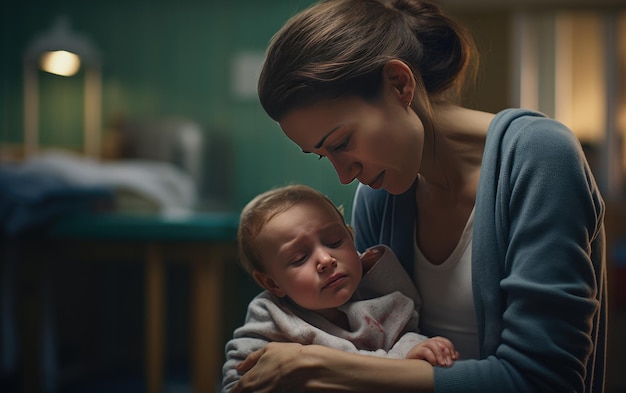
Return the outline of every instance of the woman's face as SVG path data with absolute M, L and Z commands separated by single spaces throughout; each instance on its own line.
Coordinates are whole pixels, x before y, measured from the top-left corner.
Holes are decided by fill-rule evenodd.
M 279 123 L 284 133 L 306 153 L 313 153 L 328 158 L 333 165 L 342 184 L 347 184 L 355 179 L 375 189 L 382 188 L 393 194 L 403 193 L 413 184 L 420 168 L 424 135 L 423 124 L 412 109 L 403 104 L 396 94 L 388 93 L 374 103 L 368 102 L 358 97 L 351 97 L 322 101 L 303 108 L 291 110 Z

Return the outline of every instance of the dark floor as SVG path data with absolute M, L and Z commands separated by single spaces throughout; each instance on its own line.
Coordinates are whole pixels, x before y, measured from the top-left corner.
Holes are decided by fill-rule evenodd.
M 142 377 L 138 375 L 129 375 L 125 376 L 115 376 L 94 381 L 86 381 L 69 386 L 58 392 L 59 393 L 145 393 L 146 389 L 144 381 Z M 192 391 L 189 379 L 185 376 L 169 376 L 164 383 L 164 393 L 191 393 Z
M 57 390 L 56 393 L 146 393 L 146 388 L 143 378 L 139 375 L 116 375 L 118 376 L 103 377 L 91 380 L 74 381 L 74 382 Z M 188 378 L 182 377 L 169 377 L 165 382 L 164 393 L 191 393 L 192 391 Z M 0 391 L 4 393 L 21 393 L 22 390 L 15 381 L 5 380 L 0 382 Z
M 69 262 L 56 264 L 53 271 L 44 270 L 45 282 L 50 284 L 49 292 L 43 294 L 39 287 L 41 281 L 30 271 L 17 272 L 16 276 L 21 277 L 13 289 L 16 294 L 13 299 L 15 319 L 13 333 L 19 337 L 16 352 L 40 351 L 36 343 L 24 342 L 25 326 L 29 327 L 31 336 L 39 330 L 31 325 L 37 325 L 26 310 L 31 308 L 41 310 L 41 298 L 53 304 L 53 316 L 50 320 L 55 345 L 53 367 L 48 366 L 52 371 L 52 389 L 32 389 L 31 384 L 38 373 L 12 369 L 8 376 L 1 374 L 7 368 L 3 361 L 5 350 L 3 346 L 4 339 L 0 341 L 0 388 L 0 393 L 142 393 L 146 391 L 143 372 L 145 347 L 144 276 L 142 264 L 135 261 L 122 261 L 103 264 Z M 189 364 L 190 360 L 189 333 L 191 329 L 189 316 L 190 286 L 190 268 L 183 263 L 171 263 L 167 265 L 166 322 L 166 372 L 164 393 L 191 393 Z M 260 290 L 239 268 L 229 269 L 225 279 L 226 303 L 223 316 L 224 326 L 223 344 L 229 338 L 234 328 L 243 322 L 248 301 Z M 6 333 L 6 324 L 1 323 L 0 335 Z M 14 363 L 23 368 L 23 362 L 18 358 Z M 8 271 L 0 269 L 0 279 Z M 223 345 L 215 351 L 223 354 Z M 41 377 L 36 386 L 45 384 Z M 6 300 L 0 292 L 0 300 Z
M 57 343 L 58 367 L 57 390 L 53 393 L 145 393 L 143 370 L 144 343 L 143 338 L 143 272 L 139 263 L 123 262 L 104 265 L 79 265 L 57 266 L 53 276 L 54 288 L 55 320 Z M 173 264 L 168 267 L 167 317 L 167 371 L 164 393 L 190 393 L 188 334 L 189 330 L 188 307 L 189 270 L 183 264 Z M 626 393 L 626 269 L 619 275 L 613 274 L 613 285 L 609 286 L 613 293 L 620 292 L 618 297 L 622 302 L 614 302 L 609 315 L 609 331 L 607 357 L 607 378 L 606 393 Z M 229 297 L 224 312 L 224 343 L 235 327 L 242 323 L 248 300 L 258 292 L 258 287 L 240 270 L 234 269 L 226 282 L 227 290 L 238 295 Z M 9 376 L 0 376 L 0 393 L 24 393 L 22 373 L 16 371 Z M 18 292 L 28 293 L 31 283 L 24 283 Z M 26 307 L 28 300 L 27 295 L 17 304 L 22 308 Z M 216 350 L 223 351 L 223 347 Z

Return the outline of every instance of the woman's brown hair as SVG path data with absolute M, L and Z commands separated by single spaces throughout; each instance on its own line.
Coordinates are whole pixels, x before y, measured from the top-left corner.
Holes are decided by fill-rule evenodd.
M 475 59 L 475 46 L 470 34 L 452 19 L 443 14 L 439 6 L 429 2 L 417 0 L 326 0 L 315 4 L 292 17 L 273 37 L 268 48 L 258 84 L 258 92 L 261 104 L 270 117 L 279 122 L 287 112 L 322 100 L 354 95 L 369 101 L 376 99 L 381 92 L 383 67 L 390 59 L 401 59 L 412 69 L 417 85 L 416 93 L 412 105 L 426 126 L 432 122 L 431 110 L 432 104 L 442 99 L 451 88 L 461 86 L 469 66 Z

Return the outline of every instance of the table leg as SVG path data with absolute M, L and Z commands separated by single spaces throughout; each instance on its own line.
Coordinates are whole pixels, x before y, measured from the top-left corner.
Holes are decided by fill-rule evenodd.
M 160 249 L 158 244 L 152 243 L 147 246 L 145 299 L 146 303 L 146 341 L 145 358 L 147 389 L 147 393 L 161 393 L 163 390 L 163 382 L 165 339 L 165 327 L 164 323 L 165 319 L 165 263 Z
M 224 261 L 227 254 L 227 245 L 211 245 L 206 247 L 200 255 L 194 256 L 192 275 L 192 339 L 191 343 L 192 365 L 192 381 L 194 393 L 214 392 L 220 381 L 223 349 L 222 338 L 222 323 L 223 281 Z

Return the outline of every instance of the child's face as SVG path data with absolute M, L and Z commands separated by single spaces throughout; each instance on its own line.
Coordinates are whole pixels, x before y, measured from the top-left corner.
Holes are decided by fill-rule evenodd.
M 349 231 L 342 220 L 332 207 L 317 201 L 303 201 L 274 217 L 266 223 L 254 241 L 266 271 L 254 273 L 255 278 L 269 291 L 280 297 L 287 296 L 297 304 L 307 309 L 319 311 L 340 306 L 348 301 L 357 287 L 362 277 L 362 265 Z

